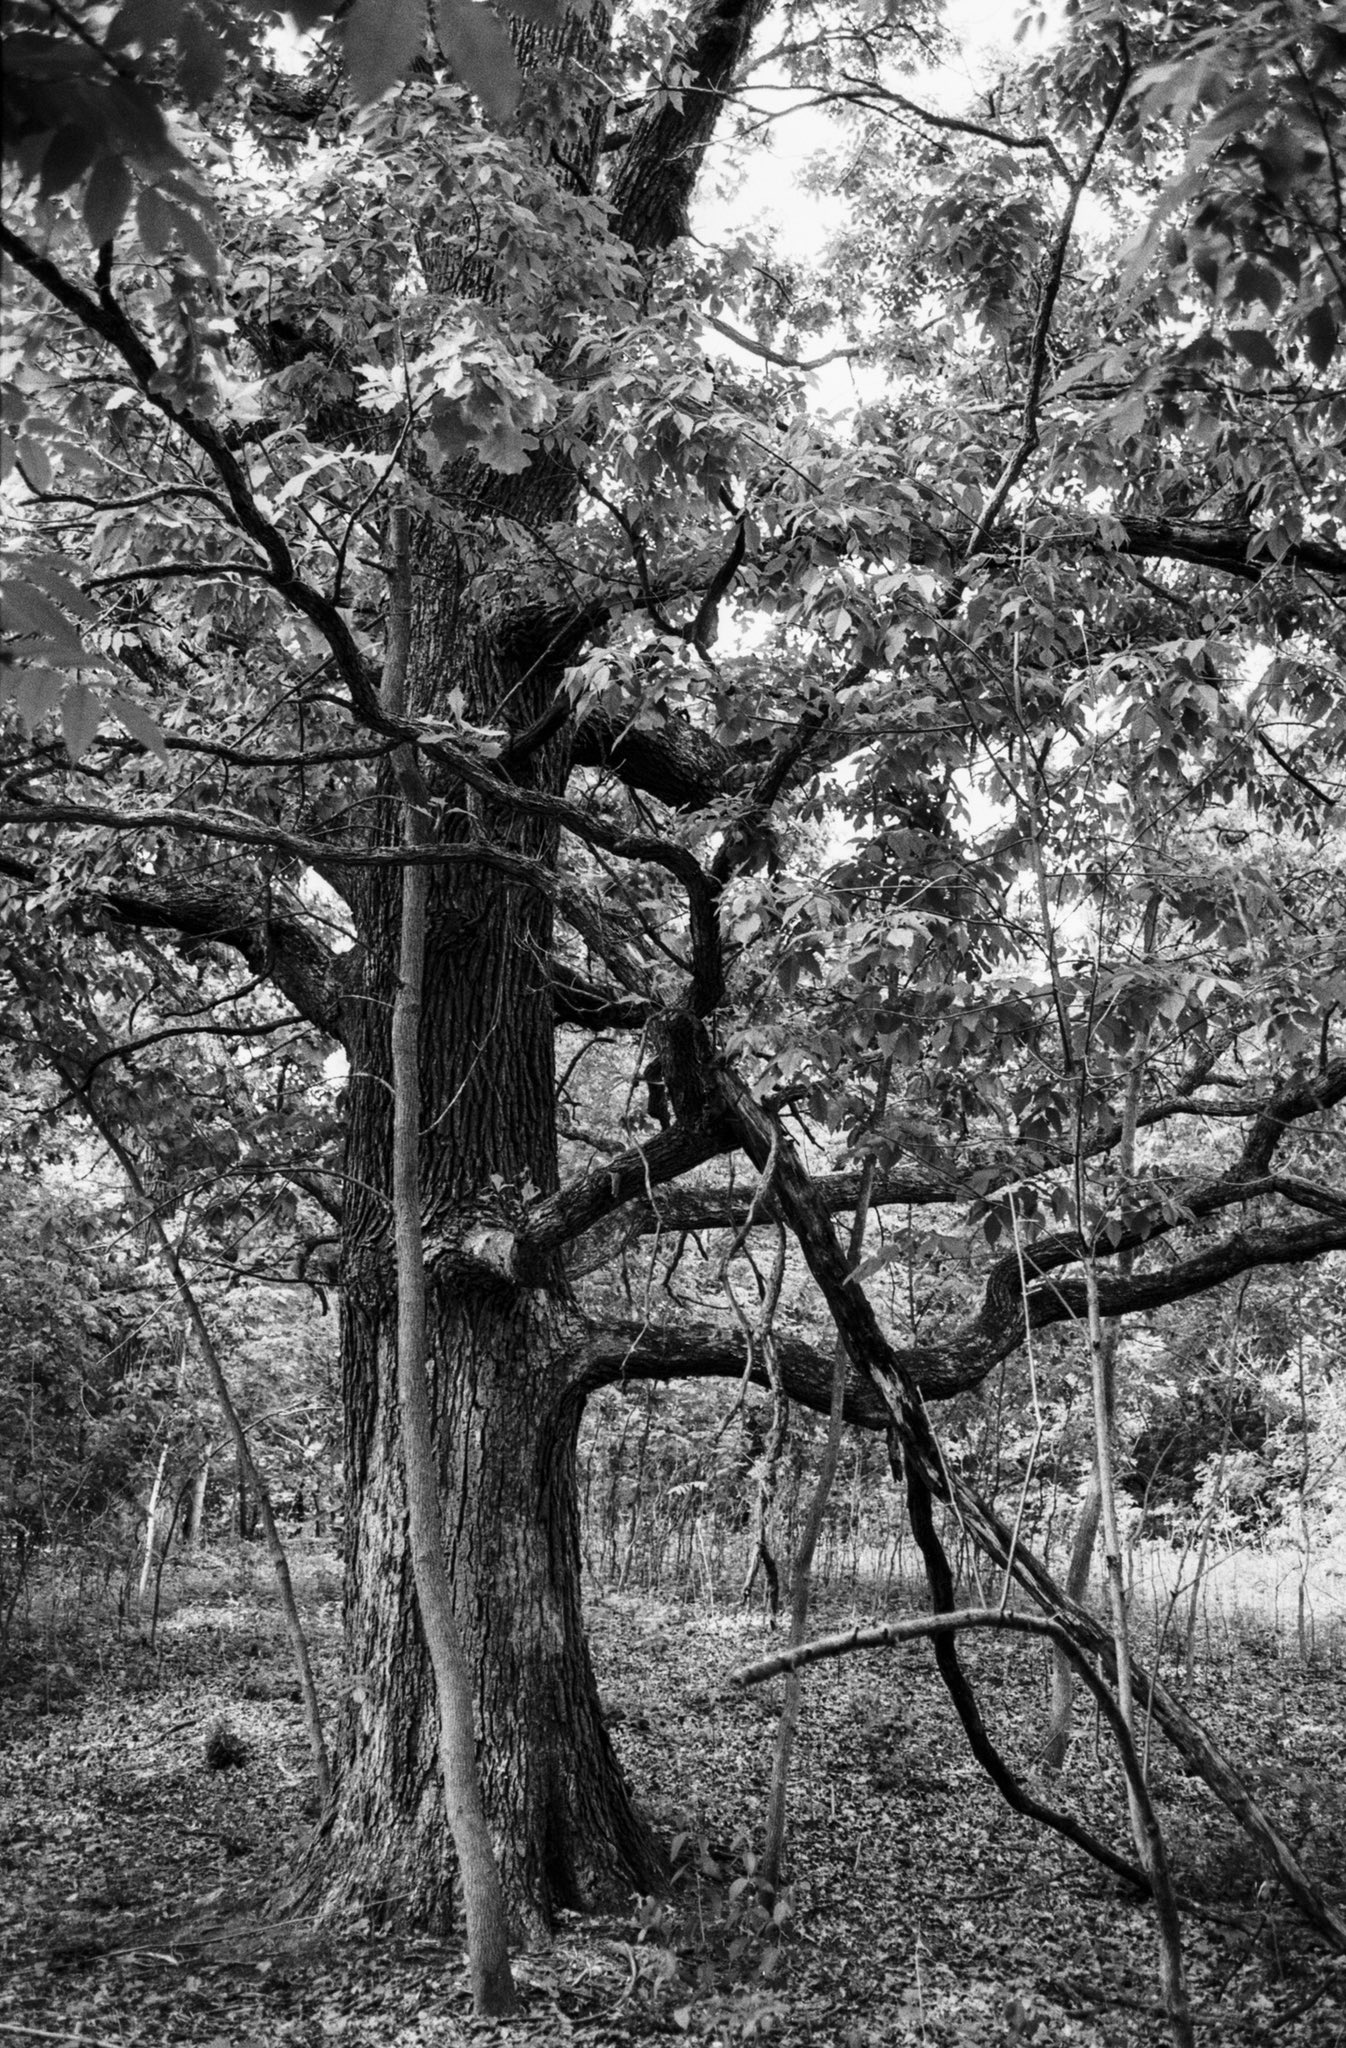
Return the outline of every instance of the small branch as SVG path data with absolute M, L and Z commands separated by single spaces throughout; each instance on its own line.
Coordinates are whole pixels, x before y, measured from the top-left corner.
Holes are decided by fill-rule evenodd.
M 1264 731 L 1258 729 L 1255 735 L 1259 743 L 1282 770 L 1326 808 L 1335 808 L 1340 799 L 1336 796 L 1329 794 L 1300 770 L 1268 737 Z
M 835 361 L 860 358 L 871 352 L 865 345 L 840 346 L 812 359 L 804 360 L 785 354 L 746 334 L 716 315 L 703 313 L 705 323 L 731 342 L 776 367 L 799 374 L 809 374 Z
M 232 561 L 200 564 L 183 561 L 129 569 L 124 571 L 84 578 L 85 589 L 111 587 L 132 582 L 189 578 L 203 580 L 233 575 L 257 578 L 269 582 L 274 580 L 270 569 L 262 563 Z
M 868 100 L 896 106 L 931 129 L 944 132 L 967 134 L 992 141 L 1008 149 L 1044 153 L 1062 180 L 1071 181 L 1069 167 L 1052 138 L 1044 134 L 1022 136 L 1000 127 L 976 121 L 964 116 L 952 116 L 938 113 L 911 100 L 891 89 L 851 74 L 842 74 L 847 83 Z
M 285 1017 L 268 1022 L 251 1024 L 230 1024 L 218 1021 L 205 1024 L 186 1024 L 168 1027 L 113 1047 L 95 1056 L 87 1070 L 86 1083 L 103 1064 L 116 1060 L 131 1058 L 134 1054 L 156 1044 L 192 1035 L 204 1035 L 233 1040 L 267 1036 L 281 1030 L 299 1028 L 295 1017 Z
M 218 817 L 175 809 L 122 813 L 106 807 L 63 803 L 11 803 L 0 805 L 0 824 L 27 826 L 43 823 L 94 825 L 117 832 L 167 830 L 285 853 L 318 868 L 336 863 L 343 867 L 390 868 L 477 863 L 550 894 L 553 880 L 543 865 L 524 856 L 475 842 L 359 849 L 335 842 L 309 839 L 277 827 L 244 826 Z
M 1098 130 L 1078 171 L 1070 178 L 1068 195 L 1043 285 L 1031 343 L 1019 441 L 1006 462 L 963 553 L 965 563 L 980 553 L 1014 486 L 1038 443 L 1038 409 L 1047 366 L 1047 347 L 1077 208 L 1101 149 L 1118 116 L 1131 81 L 1130 61 L 1124 61 Z
M 1033 1634 L 1069 1645 L 1070 1639 L 1063 1628 L 1042 1616 L 996 1607 L 951 1610 L 940 1614 L 910 1617 L 887 1623 L 864 1626 L 856 1625 L 848 1630 L 775 1651 L 770 1655 L 733 1669 L 728 1675 L 728 1683 L 743 1687 L 760 1684 L 785 1673 L 871 1649 L 882 1649 L 930 1637 L 987 1629 Z

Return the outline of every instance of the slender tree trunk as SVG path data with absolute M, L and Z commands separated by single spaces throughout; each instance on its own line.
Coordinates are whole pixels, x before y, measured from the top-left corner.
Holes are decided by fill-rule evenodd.
M 1084 1602 L 1100 1522 L 1101 1492 L 1096 1455 L 1091 1464 L 1090 1479 L 1071 1547 L 1064 1587 L 1070 1600 Z M 1058 1646 L 1052 1653 L 1052 1689 L 1048 1728 L 1043 1754 L 1046 1767 L 1057 1772 L 1064 1767 L 1070 1744 L 1074 1693 L 1074 1668 L 1070 1659 Z M 1104 1368 L 1108 1386 L 1108 1410 L 1112 1414 L 1118 1327 L 1114 1321 L 1104 1328 Z
M 1071 1548 L 1064 1588 L 1069 1599 L 1083 1604 L 1087 1593 L 1090 1569 L 1099 1526 L 1102 1496 L 1096 1434 L 1090 1481 Z M 1057 1772 L 1064 1767 L 1070 1744 L 1075 1673 L 1069 1657 L 1058 1647 L 1053 1650 L 1051 1700 L 1043 1760 L 1047 1768 Z M 1124 1100 L 1118 1162 L 1123 1187 L 1129 1184 L 1135 1171 L 1137 1122 L 1150 1030 L 1148 1024 L 1142 1029 L 1133 1056 Z M 1116 1362 L 1121 1326 L 1115 1320 L 1105 1327 L 1103 1365 L 1109 1436 L 1114 1427 Z M 1152 957 L 1160 902 L 1155 896 L 1147 906 L 1143 926 L 1143 958 Z M 1126 1275 L 1133 1269 L 1134 1254 L 1125 1248 L 1118 1258 L 1118 1272 Z
M 155 1583 L 149 1634 L 149 1648 L 154 1649 L 161 1604 L 162 1582 L 170 1548 L 187 1492 L 188 1480 L 178 1491 L 163 1542 L 160 1547 L 155 1570 Z
M 1091 1249 L 1084 1261 L 1095 1429 L 1095 1460 L 1104 1543 L 1115 1660 L 1114 1678 L 1119 1715 L 1134 1751 L 1136 1747 L 1129 1629 L 1113 1471 L 1112 1406 L 1105 1338 L 1100 1310 L 1096 1260 Z M 1194 2036 L 1183 1963 L 1179 1917 L 1157 1819 L 1142 1786 L 1128 1772 L 1127 1795 L 1132 1834 L 1140 1863 L 1152 1885 L 1160 1939 L 1160 1982 L 1174 2040 L 1180 2048 L 1190 2048 Z
M 201 1543 L 204 1520 L 205 1502 L 211 1463 L 211 1453 L 207 1447 L 195 1472 L 189 1509 L 188 1525 L 184 1531 L 183 1542 L 197 1546 Z
M 428 874 L 424 868 L 408 867 L 402 873 L 399 984 L 392 1017 L 391 1054 L 394 1101 L 392 1192 L 397 1275 L 397 1377 L 413 1575 L 418 1608 L 433 1671 L 445 1806 L 461 1878 L 474 2011 L 495 2018 L 513 2010 L 514 1998 L 504 1902 L 478 1780 L 471 1682 L 454 1617 L 447 1573 L 426 1367 L 426 1295 L 421 1207 L 419 1055 Z M 392 599 L 384 687 L 385 706 L 392 718 L 404 715 L 406 658 L 410 632 L 411 578 L 407 513 L 400 506 L 392 514 Z M 428 797 L 412 746 L 398 747 L 394 761 L 403 799 L 404 841 L 411 847 L 430 839 Z
M 169 1449 L 165 1443 L 161 1451 L 146 1511 L 145 1549 L 138 1589 L 138 1600 L 143 1603 L 153 1563 L 159 1498 Z
M 332 1778 L 307 1642 L 288 1568 L 288 1561 L 271 1506 L 268 1490 L 256 1465 L 217 1350 L 196 1295 L 156 1207 L 148 1199 L 139 1169 L 110 1122 L 103 1116 L 89 1089 L 82 1086 L 74 1069 L 62 1063 L 60 1070 L 121 1166 L 135 1195 L 146 1205 L 147 1225 L 186 1312 L 237 1455 L 240 1487 L 249 1482 L 255 1497 L 275 1575 L 282 1613 L 295 1661 L 319 1795 L 324 1802 L 331 1797 Z
M 275 1577 L 282 1613 L 295 1662 L 319 1798 L 325 1802 L 331 1795 L 332 1777 L 308 1646 L 291 1579 L 286 1552 L 276 1523 L 267 1486 L 253 1458 L 216 1347 L 192 1289 L 157 1214 L 152 1219 L 162 1255 L 186 1307 L 221 1411 L 235 1442 L 241 1481 L 245 1478 L 253 1491 Z

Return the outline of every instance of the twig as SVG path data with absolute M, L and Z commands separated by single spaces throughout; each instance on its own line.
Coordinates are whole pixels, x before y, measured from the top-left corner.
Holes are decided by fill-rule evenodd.
M 113 2042 L 104 2037 L 91 2036 L 82 2031 L 54 2031 L 21 2023 L 0 2022 L 0 2033 L 20 2035 L 25 2037 L 56 2042 L 79 2042 L 83 2048 L 126 2048 L 125 2042 Z
M 779 351 L 744 333 L 729 323 L 712 314 L 703 314 L 706 324 L 733 343 L 776 367 L 800 374 L 811 373 L 837 360 L 851 359 L 870 353 L 869 349 L 862 345 L 841 346 L 809 360 L 802 360 Z
M 1085 190 L 1100 151 L 1117 118 L 1130 85 L 1132 70 L 1124 49 L 1119 75 L 1098 131 L 1070 185 L 1043 286 L 1031 343 L 1020 438 L 1006 461 L 964 552 L 964 561 L 971 561 L 983 547 L 1013 488 L 1039 441 L 1038 409 L 1047 366 L 1047 346 L 1079 200 Z

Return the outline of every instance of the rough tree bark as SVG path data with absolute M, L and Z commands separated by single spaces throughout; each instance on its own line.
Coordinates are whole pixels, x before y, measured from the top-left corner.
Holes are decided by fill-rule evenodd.
M 557 1908 L 581 1904 L 598 1877 L 617 1871 L 647 1879 L 656 1867 L 652 1847 L 632 1808 L 604 1729 L 580 1617 L 575 1441 L 580 1411 L 567 1359 L 571 1312 L 558 1282 L 528 1288 L 462 1269 L 429 1275 L 427 1305 L 432 1404 L 455 1621 L 473 1671 L 483 1788 L 516 1938 L 543 1940 Z M 396 984 L 395 928 L 382 876 L 366 886 L 360 905 L 363 983 L 351 1005 L 342 1346 L 349 1512 L 347 1571 L 348 1647 L 354 1678 L 341 1737 L 337 1798 L 315 1843 L 317 1885 L 328 1907 L 349 1901 L 378 1918 L 444 1927 L 450 1915 L 450 1851 L 435 1767 L 436 1709 L 413 1589 L 395 1398 L 396 1300 L 386 1192 L 391 1140 L 388 1024 Z M 506 1220 L 530 1189 L 557 1186 L 549 905 L 540 895 L 502 884 L 487 870 L 462 866 L 437 874 L 429 889 L 421 1041 L 422 1183 L 427 1235 Z M 423 577 L 410 672 L 413 703 L 462 670 Z

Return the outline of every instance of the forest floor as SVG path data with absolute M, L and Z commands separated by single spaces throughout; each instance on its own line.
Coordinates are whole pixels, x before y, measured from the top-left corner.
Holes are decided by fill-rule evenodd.
M 549 1952 L 518 1958 L 521 2011 L 500 2027 L 471 2020 L 460 1953 L 446 1944 L 267 1918 L 264 1904 L 305 1839 L 310 1775 L 299 1707 L 275 1603 L 261 1573 L 221 1564 L 178 1580 L 152 1650 L 141 1633 L 90 1623 L 17 1642 L 0 1693 L 0 2039 L 122 2048 L 450 2048 L 461 2042 L 588 2047 L 687 2039 L 709 2048 L 751 2040 L 861 2048 L 995 2048 L 1017 2042 L 1139 2048 L 1168 2039 L 1157 2005 L 1153 1917 L 1103 1871 L 1007 1811 L 971 1759 L 923 1645 L 823 1665 L 807 1685 L 793 1808 L 793 1886 L 782 1926 L 753 1909 L 752 1850 L 760 1846 L 778 1689 L 728 1690 L 727 1673 L 780 1640 L 760 1614 L 601 1592 L 590 1602 L 594 1652 L 614 1737 L 647 1812 L 680 1850 L 671 1894 L 605 1917 L 569 1917 Z M 1202 2048 L 1337 2048 L 1346 2041 L 1346 1972 L 1252 1861 L 1221 1808 L 1156 1745 L 1150 1780 L 1183 1892 L 1185 1949 Z M 1284 1636 L 1246 1631 L 1239 1655 L 1200 1665 L 1188 1700 L 1279 1819 L 1319 1882 L 1346 1888 L 1346 1641 L 1338 1628 L 1306 1668 Z M 966 1652 L 985 1713 L 1006 1753 L 1034 1786 L 1045 1682 L 1040 1650 L 999 1636 Z M 1087 1725 L 1052 1796 L 1120 1845 L 1125 1825 L 1118 1781 Z M 312 1624 L 325 1699 L 339 1684 L 338 1611 L 322 1571 Z M 222 1716 L 247 1750 L 239 1768 L 207 1769 L 204 1738 Z M 820 1629 L 884 1613 L 861 1599 L 820 1598 Z

